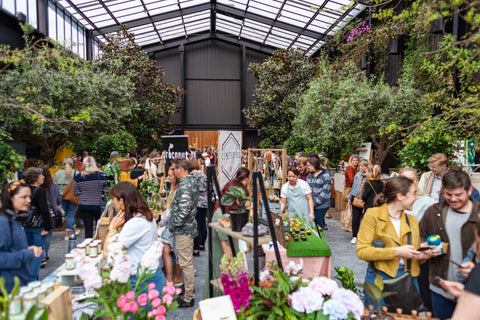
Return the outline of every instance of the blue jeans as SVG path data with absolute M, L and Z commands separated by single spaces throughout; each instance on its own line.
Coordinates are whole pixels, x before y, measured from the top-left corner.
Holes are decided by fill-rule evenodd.
M 45 244 L 46 235 L 41 237 L 41 231 L 45 230 L 42 228 L 24 228 L 28 245 L 28 246 L 32 246 L 32 245 L 40 247 L 44 250 Z M 41 257 L 37 257 L 33 259 L 32 266 L 32 276 L 31 281 L 36 281 L 39 277 L 39 271 L 43 255 L 39 256 Z
M 329 207 L 325 207 L 327 208 L 314 208 L 314 213 L 315 219 L 314 219 L 316 224 L 323 229 L 324 227 L 324 218 L 326 213 L 329 209 Z
M 70 231 L 73 227 L 76 227 L 75 218 L 76 208 L 77 208 L 74 204 L 69 201 L 62 198 L 62 207 L 66 214 L 66 225 L 65 229 L 66 231 Z
M 46 236 L 45 240 L 44 251 L 42 257 L 44 260 L 47 256 L 48 258 L 48 253 L 50 246 L 53 232 L 52 228 L 51 230 L 49 230 L 47 235 Z
M 369 264 L 367 268 L 365 280 L 365 283 L 375 283 L 375 279 L 376 275 L 373 270 L 373 269 L 370 264 Z M 364 291 L 364 303 L 367 308 L 368 308 L 369 304 L 373 305 L 375 310 L 378 310 L 378 305 L 377 301 L 372 298 Z M 400 265 L 398 269 L 396 277 L 398 277 L 405 273 L 404 265 Z M 393 278 L 379 270 L 378 271 L 380 275 L 381 275 L 384 280 Z M 413 277 L 413 280 L 417 289 L 418 292 L 419 290 L 418 282 L 416 277 Z M 386 304 L 383 298 L 381 301 L 380 299 L 380 306 L 385 306 Z
M 160 267 L 159 267 L 153 276 L 153 277 L 148 280 L 147 283 L 155 283 L 156 285 L 155 289 L 159 291 L 161 295 L 162 293 L 162 289 L 166 284 L 166 279 Z M 134 289 L 137 282 L 137 277 L 136 275 L 132 275 L 131 277 L 130 275 L 130 281 L 132 289 L 133 290 Z M 142 293 L 149 291 L 147 286 L 146 290 L 142 291 Z
M 432 302 L 433 314 L 435 318 L 439 318 L 442 320 L 446 319 L 450 319 L 452 315 L 455 308 L 456 303 L 452 301 L 447 299 L 440 295 L 432 291 L 431 292 L 431 298 Z

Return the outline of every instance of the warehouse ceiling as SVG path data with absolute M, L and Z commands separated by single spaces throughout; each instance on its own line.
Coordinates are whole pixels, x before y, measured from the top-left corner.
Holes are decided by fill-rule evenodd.
M 309 56 L 314 54 L 320 47 L 349 21 L 363 10 L 364 6 L 349 0 L 221 0 L 91 0 L 58 0 L 58 2 L 72 14 L 101 41 L 106 41 L 105 34 L 119 29 L 119 24 L 125 24 L 135 35 L 136 42 L 148 52 L 155 52 L 210 38 L 216 38 L 243 45 L 257 50 L 269 52 L 279 48 L 303 48 Z

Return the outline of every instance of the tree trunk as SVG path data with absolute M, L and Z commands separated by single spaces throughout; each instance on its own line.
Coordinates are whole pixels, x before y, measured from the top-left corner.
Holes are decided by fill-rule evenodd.
M 375 136 L 371 135 L 372 142 L 376 147 L 377 148 L 374 155 L 373 160 L 373 164 L 379 165 L 381 166 L 387 155 L 389 151 L 392 147 L 392 144 L 389 144 L 386 142 L 387 140 L 385 135 L 382 135 L 378 141 Z

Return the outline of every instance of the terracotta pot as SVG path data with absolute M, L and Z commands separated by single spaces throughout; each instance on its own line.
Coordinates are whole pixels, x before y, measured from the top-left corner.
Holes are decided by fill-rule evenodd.
M 124 171 L 128 170 L 128 166 L 130 161 L 129 159 L 120 159 L 115 161 L 118 163 L 119 163 L 120 167 L 121 170 Z

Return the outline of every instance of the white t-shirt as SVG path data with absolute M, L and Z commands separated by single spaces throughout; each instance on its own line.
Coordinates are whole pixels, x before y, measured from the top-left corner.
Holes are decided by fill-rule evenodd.
M 392 223 L 396 232 L 398 237 L 400 238 L 400 234 L 401 220 L 399 219 L 397 220 L 390 217 Z M 404 265 L 404 263 L 405 263 L 403 258 L 401 258 L 399 262 L 399 265 Z
M 138 214 L 125 223 L 119 235 L 119 240 L 123 246 L 127 248 L 127 255 L 130 261 L 130 271 L 131 275 L 136 275 L 137 271 L 137 267 L 146 252 L 156 240 L 158 236 L 156 224 L 154 220 L 150 221 L 146 220 L 143 216 Z
M 301 179 L 297 179 L 297 185 L 299 185 L 304 194 L 309 194 L 311 193 L 311 189 L 308 183 L 305 181 Z M 288 182 L 284 184 L 281 189 L 281 198 L 287 198 L 288 188 L 293 189 L 290 185 L 290 183 Z
M 205 160 L 205 166 L 207 167 L 211 165 L 211 160 L 207 157 Z

